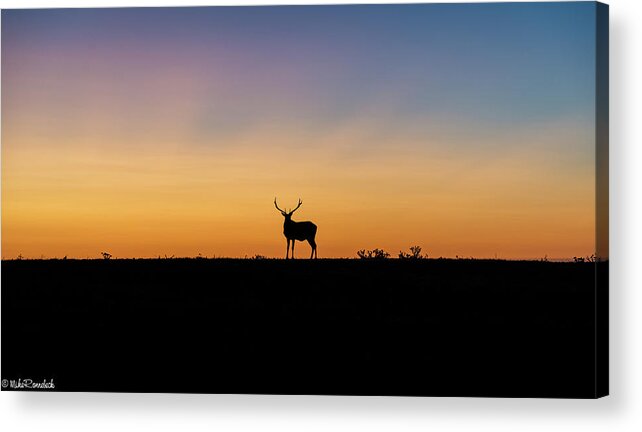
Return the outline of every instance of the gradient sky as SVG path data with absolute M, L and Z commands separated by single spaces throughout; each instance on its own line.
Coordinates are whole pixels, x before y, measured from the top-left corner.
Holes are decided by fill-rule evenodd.
M 418 243 L 431 255 L 515 258 L 568 257 L 593 254 L 595 244 L 595 3 L 546 3 L 96 9 L 2 10 L 2 257 L 96 257 L 109 250 L 115 257 L 283 255 L 282 217 L 271 204 L 276 195 L 282 207 L 293 207 L 300 196 L 304 201 L 294 220 L 313 220 L 318 226 L 319 257 L 355 256 L 357 249 L 380 247 L 394 253 Z M 297 256 L 308 256 L 309 246 L 298 243 Z

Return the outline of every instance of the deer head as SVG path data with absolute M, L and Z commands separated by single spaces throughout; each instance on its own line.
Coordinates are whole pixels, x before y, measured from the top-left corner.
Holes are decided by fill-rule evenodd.
M 302 202 L 300 198 L 298 201 L 298 205 L 292 210 L 288 212 L 283 210 L 279 208 L 277 202 L 276 198 L 275 196 L 274 204 L 277 210 L 285 217 L 286 221 L 292 220 L 291 219 L 292 215 L 302 204 Z

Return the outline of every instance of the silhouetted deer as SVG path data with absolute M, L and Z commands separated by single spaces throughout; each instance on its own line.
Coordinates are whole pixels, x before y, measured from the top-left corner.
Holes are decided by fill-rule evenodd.
M 296 222 L 291 219 L 293 213 L 301 206 L 302 202 L 300 199 L 296 208 L 289 212 L 279 209 L 276 198 L 275 197 L 274 204 L 277 210 L 279 210 L 284 217 L 283 233 L 287 240 L 286 259 L 289 259 L 290 242 L 292 242 L 292 257 L 294 260 L 294 246 L 296 240 L 302 241 L 307 240 L 312 249 L 310 258 L 317 258 L 317 248 L 315 240 L 315 236 L 317 231 L 317 226 L 310 221 Z

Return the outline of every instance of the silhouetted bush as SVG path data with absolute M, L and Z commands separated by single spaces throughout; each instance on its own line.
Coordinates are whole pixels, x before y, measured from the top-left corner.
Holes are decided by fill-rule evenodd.
M 103 258 L 103 259 L 108 260 L 112 258 L 112 255 L 110 253 L 106 252 L 102 252 L 101 254 Z
M 372 250 L 360 250 L 356 253 L 360 259 L 385 259 L 389 257 L 390 255 L 389 253 L 381 249 L 376 248 Z
M 580 257 L 576 257 L 578 256 L 573 257 L 573 261 L 577 263 L 580 262 L 596 262 L 596 258 L 595 255 L 590 255 L 592 256 Z
M 422 249 L 420 246 L 412 246 L 408 249 L 410 249 L 410 253 L 408 253 L 400 251 L 399 256 L 398 254 L 399 259 L 422 259 L 427 257 L 426 255 L 422 255 L 421 253 Z

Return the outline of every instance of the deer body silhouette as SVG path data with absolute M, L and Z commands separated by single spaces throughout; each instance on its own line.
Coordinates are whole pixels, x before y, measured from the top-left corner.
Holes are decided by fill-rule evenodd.
M 317 248 L 315 238 L 317 230 L 317 226 L 313 223 L 309 221 L 296 222 L 291 219 L 293 213 L 301 206 L 302 202 L 300 199 L 296 208 L 288 212 L 281 209 L 278 206 L 276 198 L 275 197 L 274 204 L 276 208 L 284 217 L 283 233 L 287 240 L 286 259 L 289 259 L 290 243 L 291 242 L 292 257 L 294 260 L 294 247 L 296 240 L 303 241 L 307 241 L 311 247 L 311 254 L 310 258 L 317 258 Z

